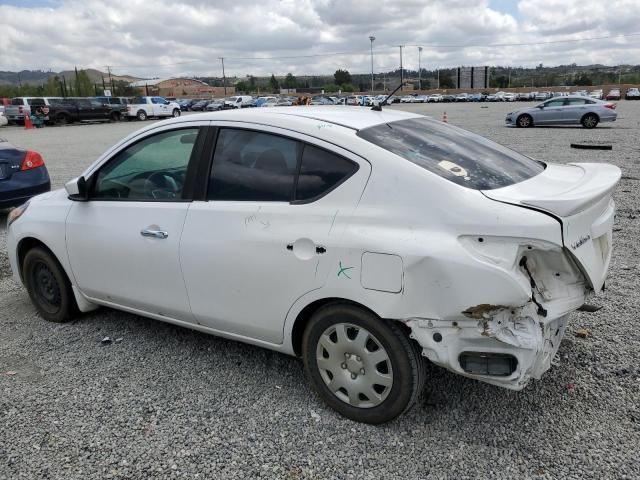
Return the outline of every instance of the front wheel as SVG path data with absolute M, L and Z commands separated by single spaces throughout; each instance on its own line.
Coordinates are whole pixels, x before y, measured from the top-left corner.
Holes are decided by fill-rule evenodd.
M 596 127 L 599 121 L 598 117 L 594 114 L 590 113 L 584 116 L 581 121 L 582 126 L 587 129 L 592 129 Z
M 46 249 L 35 247 L 27 252 L 23 262 L 23 276 L 27 290 L 32 302 L 42 317 L 48 321 L 60 323 L 71 320 L 78 310 L 69 279 L 59 263 Z
M 532 127 L 533 125 L 533 120 L 531 116 L 526 114 L 518 117 L 516 123 L 518 127 L 525 128 Z
M 326 403 L 341 414 L 355 421 L 373 424 L 388 422 L 409 409 L 415 402 L 423 389 L 425 380 L 425 362 L 420 353 L 421 349 L 393 322 L 383 320 L 368 311 L 349 305 L 333 304 L 322 308 L 313 315 L 305 331 L 303 339 L 303 357 L 306 374 L 315 390 Z
M 178 109 L 174 109 L 172 113 L 172 116 L 175 118 L 180 117 L 181 113 L 182 112 Z

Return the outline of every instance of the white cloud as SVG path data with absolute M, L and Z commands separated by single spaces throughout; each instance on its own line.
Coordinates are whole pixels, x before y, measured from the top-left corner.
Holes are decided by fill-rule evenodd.
M 59 70 L 76 66 L 103 69 L 105 65 L 115 65 L 115 72 L 149 76 L 190 75 L 221 75 L 219 56 L 224 56 L 228 75 L 330 73 L 340 67 L 356 73 L 369 72 L 369 35 L 375 35 L 375 69 L 392 69 L 399 65 L 397 45 L 406 44 L 404 62 L 407 68 L 417 68 L 417 45 L 424 45 L 423 64 L 426 68 L 486 64 L 517 65 L 585 63 L 637 63 L 640 53 L 637 37 L 514 47 L 482 47 L 493 44 L 550 42 L 558 40 L 629 34 L 640 30 L 640 10 L 634 0 L 520 0 L 516 17 L 490 9 L 488 0 L 260 0 L 218 0 L 210 2 L 202 0 L 109 0 L 60 0 L 45 9 L 0 5 L 0 70 L 49 68 Z M 293 59 L 251 60 L 246 57 L 280 57 L 356 51 L 355 55 L 334 55 Z

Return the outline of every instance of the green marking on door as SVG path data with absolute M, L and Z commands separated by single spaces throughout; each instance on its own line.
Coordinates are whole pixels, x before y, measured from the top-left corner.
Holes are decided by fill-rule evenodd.
M 341 274 L 345 276 L 346 278 L 350 279 L 352 278 L 348 275 L 347 271 L 352 269 L 355 267 L 343 267 L 341 262 L 339 262 L 339 270 L 337 276 L 339 277 Z

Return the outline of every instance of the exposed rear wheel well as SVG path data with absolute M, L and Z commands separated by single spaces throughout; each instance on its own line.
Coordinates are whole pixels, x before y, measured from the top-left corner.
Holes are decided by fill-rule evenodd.
M 302 353 L 302 340 L 306 326 L 315 312 L 326 305 L 333 304 L 342 304 L 351 305 L 372 313 L 372 314 L 377 315 L 375 312 L 363 305 L 350 300 L 339 298 L 326 298 L 317 300 L 306 306 L 298 315 L 294 323 L 292 331 L 292 344 L 295 354 L 299 357 Z

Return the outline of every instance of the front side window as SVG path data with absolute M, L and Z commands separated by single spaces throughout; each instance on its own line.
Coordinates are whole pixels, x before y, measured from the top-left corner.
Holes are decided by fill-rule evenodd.
M 359 169 L 357 164 L 328 151 L 310 145 L 306 145 L 303 152 L 299 176 L 296 188 L 295 200 L 302 201 L 307 201 L 320 196 L 330 191 L 343 182 Z
M 136 104 L 137 105 L 142 104 L 146 104 L 147 102 L 145 97 L 134 97 L 133 101 L 132 99 L 132 104 Z
M 473 133 L 425 117 L 405 120 L 382 124 L 360 130 L 358 136 L 423 168 L 458 185 L 477 190 L 486 190 L 500 188 L 524 181 L 540 173 L 545 169 L 545 165 Z
M 160 133 L 146 138 L 120 152 L 99 170 L 92 192 L 92 198 L 147 201 L 158 200 L 177 200 L 181 198 L 190 158 L 198 133 L 198 128 L 186 128 Z
M 276 201 L 291 202 L 297 165 L 299 142 L 276 135 L 253 131 L 223 128 L 219 132 L 210 176 L 207 196 L 209 200 L 264 201 Z

